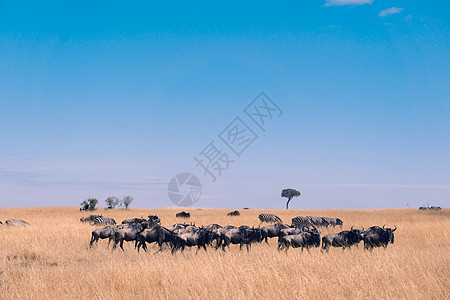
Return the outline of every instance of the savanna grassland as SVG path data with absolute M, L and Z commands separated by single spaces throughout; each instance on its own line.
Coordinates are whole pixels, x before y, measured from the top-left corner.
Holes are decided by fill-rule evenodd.
M 78 219 L 90 213 L 79 212 L 78 208 L 55 207 L 51 208 L 34 208 L 0 209 L 0 222 L 10 218 L 27 220 L 32 226 L 25 228 L 0 227 L 0 299 L 221 299 L 450 299 L 450 210 L 434 211 L 420 211 L 416 209 L 364 210 L 241 210 L 241 217 L 226 217 L 228 210 L 210 209 L 184 209 L 191 212 L 191 219 L 197 226 L 215 223 L 222 225 L 259 225 L 258 214 L 263 211 L 276 214 L 289 224 L 292 217 L 310 215 L 342 218 L 345 228 L 378 225 L 397 226 L 394 243 L 386 249 L 376 249 L 372 252 L 364 251 L 362 243 L 356 248 L 344 251 L 334 248 L 328 253 L 323 253 L 318 249 L 313 249 L 309 252 L 291 248 L 287 253 L 277 251 L 277 238 L 269 240 L 270 245 L 256 244 L 249 253 L 245 250 L 239 251 L 239 245 L 231 245 L 231 249 L 225 253 L 210 248 L 207 252 L 190 249 L 172 255 L 169 251 L 153 254 L 158 249 L 156 245 L 151 246 L 148 253 L 137 253 L 131 243 L 126 244 L 124 253 L 119 248 L 113 252 L 107 248 L 107 240 L 100 240 L 98 245 L 89 250 L 89 241 L 93 226 L 81 223 Z M 165 227 L 181 221 L 174 216 L 182 209 L 137 209 L 104 211 L 100 208 L 97 212 L 120 221 L 127 218 L 157 214 Z M 322 234 L 337 232 L 339 228 L 322 230 Z

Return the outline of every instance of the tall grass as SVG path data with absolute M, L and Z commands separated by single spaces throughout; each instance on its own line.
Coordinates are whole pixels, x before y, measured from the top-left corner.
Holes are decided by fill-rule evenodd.
M 125 251 L 107 249 L 107 240 L 100 240 L 99 245 L 89 249 L 90 233 L 95 228 L 78 220 L 89 213 L 77 212 L 77 208 L 55 207 L 40 208 L 0 209 L 0 220 L 4 222 L 8 218 L 24 219 L 33 225 L 27 228 L 0 227 L 0 299 L 203 299 L 252 299 L 256 298 L 277 299 L 339 299 L 346 298 L 369 299 L 450 299 L 450 210 L 434 211 L 420 211 L 413 209 L 379 210 L 316 210 L 312 211 L 290 210 L 264 210 L 278 215 L 288 224 L 293 216 L 304 215 L 339 217 L 344 221 L 344 228 L 378 225 L 397 226 L 394 244 L 385 249 L 376 249 L 371 252 L 363 250 L 363 246 L 344 251 L 334 248 L 328 253 L 321 253 L 319 249 L 312 249 L 310 253 L 292 248 L 286 253 L 277 251 L 276 239 L 271 239 L 268 246 L 264 243 L 254 245 L 249 253 L 235 245 L 225 253 L 211 249 L 206 252 L 190 249 L 172 255 L 167 251 L 153 255 L 158 246 L 151 246 L 149 253 L 137 253 L 131 243 L 124 245 Z M 241 210 L 241 217 L 226 217 L 228 210 L 198 209 L 184 209 L 191 212 L 191 221 L 197 225 L 216 223 L 223 225 L 259 225 L 258 210 Z M 165 227 L 181 221 L 174 216 L 181 209 L 131 209 L 123 210 L 97 211 L 118 221 L 128 218 L 157 214 Z M 336 229 L 323 230 L 322 235 L 340 230 Z

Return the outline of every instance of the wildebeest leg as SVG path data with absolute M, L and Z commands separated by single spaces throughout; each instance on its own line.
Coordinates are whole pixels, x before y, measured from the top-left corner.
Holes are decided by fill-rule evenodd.
M 251 246 L 251 244 L 249 243 L 245 246 L 247 246 L 247 250 L 249 253 Z
M 123 238 L 120 242 L 120 247 L 122 250 L 123 252 L 124 250 L 123 245 L 124 241 Z

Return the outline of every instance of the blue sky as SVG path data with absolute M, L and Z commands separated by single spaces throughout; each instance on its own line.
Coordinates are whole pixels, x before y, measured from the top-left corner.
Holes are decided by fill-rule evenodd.
M 105 197 L 133 195 L 135 207 L 173 207 L 167 195 L 167 184 L 174 175 L 185 171 L 197 175 L 203 186 L 202 197 L 194 206 L 220 208 L 283 208 L 285 201 L 279 196 L 283 188 L 297 188 L 303 196 L 292 201 L 290 208 L 375 208 L 417 206 L 425 204 L 448 206 L 450 198 L 450 82 L 449 2 L 358 0 L 318 0 L 280 3 L 270 2 L 210 2 L 151 4 L 147 3 L 79 2 L 70 5 L 56 2 L 1 1 L 0 10 L 0 206 L 75 206 L 88 197 L 97 197 L 103 205 Z M 213 184 L 193 160 L 212 141 L 234 161 Z M 238 116 L 257 134 L 258 138 L 238 157 L 217 137 Z M 263 133 L 242 110 L 261 93 L 266 93 L 284 112 L 271 120 Z

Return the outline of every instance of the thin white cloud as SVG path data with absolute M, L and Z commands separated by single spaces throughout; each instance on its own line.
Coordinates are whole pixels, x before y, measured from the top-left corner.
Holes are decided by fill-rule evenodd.
M 370 4 L 374 1 L 372 0 L 326 0 L 325 6 L 336 6 L 355 5 L 359 5 Z
M 379 13 L 379 17 L 385 17 L 390 16 L 394 14 L 400 13 L 405 9 L 403 8 L 392 7 L 384 10 L 383 10 Z

